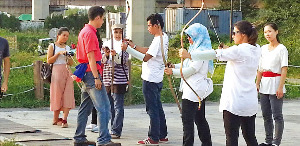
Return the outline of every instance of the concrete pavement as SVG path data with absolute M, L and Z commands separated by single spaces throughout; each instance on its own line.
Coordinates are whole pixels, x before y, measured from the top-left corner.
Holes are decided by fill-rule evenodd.
M 41 130 L 44 132 L 51 133 L 55 135 L 60 135 L 62 138 L 67 137 L 71 138 L 74 136 L 76 125 L 77 109 L 71 110 L 68 120 L 69 128 L 62 128 L 52 125 L 52 118 L 53 114 L 48 108 L 30 109 L 22 109 L 18 108 L 16 109 L 0 109 L 0 124 L 1 122 L 1 118 L 12 121 L 11 127 L 12 126 L 20 124 Z M 132 146 L 136 145 L 137 141 L 146 138 L 149 124 L 149 118 L 145 111 L 145 105 L 125 106 L 125 115 L 122 139 L 114 140 L 113 141 L 122 143 L 122 146 Z M 300 100 L 286 100 L 284 103 L 283 111 L 285 123 L 285 127 L 281 146 L 297 146 L 300 141 L 300 126 L 297 124 L 300 123 Z M 219 103 L 213 102 L 206 102 L 206 115 L 211 131 L 213 146 L 225 146 L 225 135 L 223 126 L 222 113 L 218 112 L 218 107 Z M 163 145 L 176 146 L 180 146 L 182 143 L 182 125 L 180 115 L 178 110 L 176 104 L 163 104 L 167 120 L 169 143 Z M 264 142 L 264 132 L 263 121 L 260 108 L 258 112 L 256 120 L 256 135 L 259 143 Z M 33 142 L 26 142 L 23 144 L 30 145 L 73 145 L 73 140 L 64 140 L 62 141 L 55 141 Z M 86 131 L 87 137 L 90 140 L 96 140 L 98 134 Z M 240 133 L 239 145 L 244 146 L 246 145 L 242 136 Z M 200 146 L 201 143 L 197 135 L 195 135 L 195 146 Z M 11 136 L 0 134 L 0 138 L 7 137 L 11 138 Z M 39 136 L 37 133 L 35 136 Z M 43 136 L 48 136 L 44 134 Z M 88 123 L 90 123 L 90 119 Z

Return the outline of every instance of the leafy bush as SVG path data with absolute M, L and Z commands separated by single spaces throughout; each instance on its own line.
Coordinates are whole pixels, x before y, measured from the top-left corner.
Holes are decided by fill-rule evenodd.
M 2 13 L 1 15 L 0 13 L 0 28 L 8 29 L 13 31 L 17 31 L 20 30 L 20 25 L 21 25 L 19 21 L 16 17 L 12 16 L 8 17 L 6 14 Z
M 65 17 L 62 15 L 55 15 L 51 17 L 50 16 L 45 19 L 45 23 L 44 26 L 45 28 L 50 30 L 52 28 L 68 27 L 69 29 L 73 31 L 78 32 L 84 27 L 84 24 L 88 23 L 88 17 L 85 15 L 72 14 L 70 15 Z

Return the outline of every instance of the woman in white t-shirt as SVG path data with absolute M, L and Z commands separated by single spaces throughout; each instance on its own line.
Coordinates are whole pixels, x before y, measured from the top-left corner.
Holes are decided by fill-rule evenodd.
M 72 72 L 68 69 L 68 65 L 72 65 L 73 63 L 72 59 L 66 54 L 71 49 L 66 43 L 69 37 L 69 31 L 67 27 L 62 27 L 58 30 L 57 39 L 55 43 L 49 45 L 48 49 L 47 60 L 48 63 L 53 63 L 52 74 L 51 78 L 50 91 L 50 110 L 54 112 L 53 121 L 53 125 L 63 126 L 61 128 L 68 128 L 67 119 L 70 110 L 71 109 L 75 108 L 74 90 L 73 81 L 71 77 Z M 60 111 L 63 111 L 63 117 L 59 118 Z
M 202 60 L 194 61 L 188 58 L 183 61 L 183 74 L 187 82 L 190 84 L 200 97 L 202 101 L 200 109 L 198 109 L 199 100 L 197 96 L 188 86 L 182 79 L 180 89 L 183 93 L 182 98 L 182 110 L 183 136 L 183 146 L 190 146 L 194 145 L 194 123 L 197 125 L 198 135 L 200 139 L 203 146 L 211 146 L 212 144 L 210 130 L 208 123 L 205 117 L 205 99 L 208 95 L 212 93 L 213 89 L 213 84 L 211 79 L 206 77 L 208 72 L 213 73 L 213 60 Z M 206 27 L 199 23 L 195 23 L 187 28 L 184 32 L 187 34 L 190 46 L 187 52 L 192 53 L 197 50 L 201 51 L 208 50 L 212 50 L 211 41 Z M 180 72 L 180 64 L 172 65 L 165 69 L 165 73 L 169 75 L 173 75 L 179 78 L 181 77 Z
M 180 49 L 179 56 L 185 58 L 190 58 L 195 61 L 198 60 L 209 60 L 215 58 L 221 61 L 227 61 L 224 77 L 222 92 L 220 102 L 219 111 L 223 113 L 223 118 L 226 137 L 226 146 L 238 146 L 239 129 L 241 127 L 244 138 L 248 146 L 256 146 L 258 145 L 255 133 L 255 121 L 258 105 L 257 92 L 255 83 L 256 73 L 258 68 L 259 60 L 261 53 L 260 47 L 256 43 L 258 35 L 257 34 L 257 30 L 247 21 L 240 21 L 234 24 L 233 38 L 236 45 L 228 48 L 220 48 L 216 50 L 196 51 L 190 54 L 183 49 Z
M 264 37 L 268 40 L 269 44 L 262 46 L 262 52 L 259 65 L 259 69 L 257 73 L 257 79 L 256 84 L 258 92 L 259 91 L 261 107 L 264 122 L 266 138 L 265 137 L 265 142 L 260 144 L 260 146 L 271 146 L 272 144 L 277 146 L 280 145 L 282 137 L 284 126 L 284 122 L 282 113 L 283 99 L 284 95 L 286 91 L 284 84 L 286 78 L 288 63 L 288 52 L 285 46 L 280 43 L 278 36 L 278 26 L 274 23 L 267 23 L 264 27 Z M 275 127 L 274 129 L 273 120 L 275 121 Z

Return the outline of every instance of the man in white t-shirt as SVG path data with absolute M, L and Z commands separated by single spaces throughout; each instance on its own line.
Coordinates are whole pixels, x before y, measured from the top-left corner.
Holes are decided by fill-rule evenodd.
M 164 64 L 161 50 L 163 50 L 165 55 L 167 55 L 168 47 L 168 36 L 162 32 L 164 25 L 163 18 L 158 14 L 152 14 L 147 18 L 148 30 L 150 34 L 154 35 L 154 38 L 149 48 L 137 46 L 133 42 L 129 41 L 123 43 L 122 48 L 124 51 L 127 47 L 127 52 L 136 58 L 143 61 L 142 66 L 142 73 L 141 77 L 143 80 L 143 92 L 146 106 L 146 110 L 150 118 L 150 124 L 148 134 L 148 138 L 144 140 L 138 141 L 138 144 L 157 144 L 165 142 L 168 142 L 167 133 L 167 129 L 165 116 L 160 97 L 161 90 L 163 86 L 162 82 L 164 73 L 164 68 L 165 68 Z M 161 49 L 161 41 L 160 37 L 164 38 L 163 39 L 163 49 Z

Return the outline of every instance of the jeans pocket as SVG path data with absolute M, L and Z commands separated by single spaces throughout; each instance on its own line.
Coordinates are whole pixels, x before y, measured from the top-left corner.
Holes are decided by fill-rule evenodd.
M 93 78 L 84 77 L 86 78 L 83 80 L 83 81 L 87 89 L 95 88 L 95 82 Z

